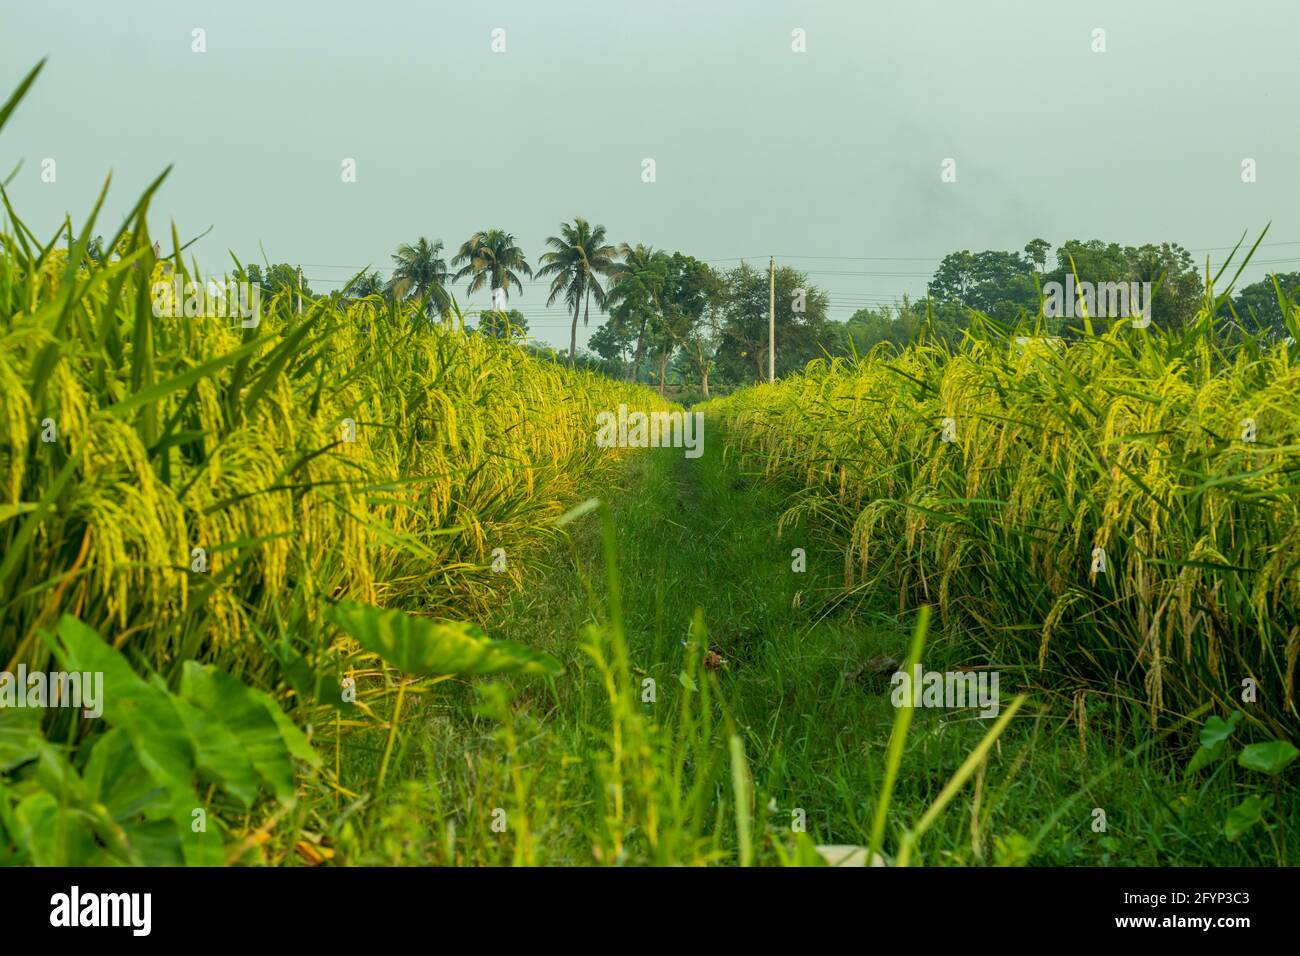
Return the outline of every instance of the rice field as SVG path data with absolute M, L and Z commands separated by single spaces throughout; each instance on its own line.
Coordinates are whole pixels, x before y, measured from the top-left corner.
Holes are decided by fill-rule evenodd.
M 843 554 L 843 590 L 888 596 L 901 609 L 933 603 L 945 629 L 976 635 L 993 661 L 1023 669 L 1025 683 L 1073 699 L 1080 722 L 1090 694 L 1116 694 L 1142 703 L 1154 727 L 1210 703 L 1227 711 L 1246 705 L 1247 718 L 1270 733 L 1294 737 L 1297 725 L 1295 677 L 1300 648 L 1300 535 L 1300 403 L 1300 368 L 1293 343 L 1253 340 L 1229 345 L 1215 328 L 1212 284 L 1197 326 L 1180 335 L 1124 324 L 1068 345 L 987 325 L 969 335 L 955 354 L 924 344 L 895 353 L 885 346 L 855 361 L 814 362 L 803 375 L 743 391 L 708 406 L 738 436 L 737 453 L 749 466 L 792 489 L 784 521 L 812 518 Z M 1289 304 L 1292 332 L 1300 325 L 1300 313 Z
M 42 237 L 27 227 L 0 185 L 0 672 L 102 679 L 92 708 L 49 706 L 70 684 L 0 686 L 0 865 L 933 865 L 1294 863 L 1296 703 L 1300 385 L 1295 342 L 1223 334 L 1212 280 L 1199 321 L 1177 333 L 1121 326 L 1064 343 L 979 323 L 955 351 L 925 342 L 827 362 L 692 408 L 704 421 L 687 447 L 623 447 L 614 412 L 681 413 L 656 393 L 466 329 L 462 313 L 382 296 L 269 294 L 252 322 L 236 309 L 191 308 L 169 290 L 248 277 L 202 273 L 178 236 L 150 232 L 150 204 L 164 173 L 98 253 L 90 254 L 109 184 L 88 217 Z M 924 666 L 952 674 L 1001 671 L 1003 694 L 988 713 L 891 700 L 892 679 Z M 0 130 L 36 75 L 0 108 Z M 1284 303 L 1294 337 L 1300 311 Z

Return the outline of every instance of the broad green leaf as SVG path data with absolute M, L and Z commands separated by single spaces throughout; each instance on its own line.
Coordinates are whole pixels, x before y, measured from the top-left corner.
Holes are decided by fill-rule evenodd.
M 561 664 L 551 655 L 534 651 L 515 642 L 490 640 L 480 628 L 470 622 L 443 622 L 412 616 L 397 610 L 386 610 L 353 601 L 342 601 L 326 610 L 327 619 L 355 639 L 364 649 L 375 653 L 402 672 L 417 676 L 451 675 L 465 676 L 494 673 L 559 674 Z
M 1277 775 L 1295 760 L 1300 753 L 1291 743 L 1280 740 L 1248 745 L 1244 747 L 1237 760 L 1241 767 L 1261 772 L 1270 775 Z
M 204 775 L 220 784 L 223 789 L 234 797 L 246 808 L 250 807 L 256 798 L 258 786 L 258 775 L 242 742 L 220 719 L 214 719 L 186 700 L 180 698 L 175 704 L 192 738 L 195 748 L 197 769 Z M 186 669 L 196 665 L 192 661 L 185 664 Z
M 1219 759 L 1225 750 L 1226 742 L 1222 740 L 1212 746 L 1202 745 L 1193 756 L 1186 769 L 1184 776 L 1190 775 Z
M 311 746 L 306 736 L 280 708 L 270 695 L 251 687 L 249 691 L 253 698 L 260 701 L 271 717 L 279 731 L 282 740 L 292 756 L 314 767 L 321 766 L 321 758 Z
M 169 819 L 123 824 L 123 831 L 134 855 L 141 866 L 154 867 L 160 866 L 173 867 L 185 866 L 185 861 L 181 843 L 177 838 L 176 823 Z M 209 822 L 209 829 L 214 826 Z
M 93 745 L 83 773 L 83 779 L 89 792 L 97 802 L 105 806 L 115 819 L 123 821 L 152 813 L 154 819 L 169 816 L 161 810 L 159 800 L 166 795 L 140 763 L 128 735 L 119 728 L 113 728 L 99 736 Z
M 42 740 L 40 756 L 36 768 L 35 778 L 43 788 L 57 797 L 62 804 L 73 804 L 79 806 L 89 803 L 88 792 L 81 778 L 60 749 Z
M 40 711 L 34 709 L 5 707 L 0 709 L 0 774 L 38 757 L 42 738 L 40 732 Z
M 166 691 L 156 688 L 138 676 L 127 661 L 90 628 L 66 614 L 59 622 L 58 631 L 66 650 L 66 663 L 70 670 L 102 673 L 104 682 L 103 718 L 109 725 L 122 728 L 131 739 L 141 763 L 156 780 L 169 788 L 191 788 L 194 762 L 193 748 L 183 722 Z
M 119 862 L 137 865 L 141 862 L 131 850 L 124 832 L 107 807 L 95 799 L 93 789 L 77 772 L 60 749 L 43 741 L 36 778 L 45 791 L 55 797 L 63 810 L 75 814 L 82 823 L 90 829 L 111 856 Z M 83 858 L 68 861 L 74 863 L 88 862 Z
M 1184 773 L 1184 777 L 1189 776 L 1219 759 L 1225 750 L 1227 740 L 1235 730 L 1243 714 L 1239 711 L 1234 711 L 1227 721 L 1217 716 L 1211 716 L 1203 726 L 1200 732 L 1201 746 L 1193 756 Z
M 225 772 L 236 772 L 240 750 L 281 803 L 291 803 L 295 798 L 295 772 L 291 753 L 276 722 L 263 702 L 242 682 L 213 667 L 190 661 L 184 665 L 180 692 L 183 701 L 214 723 L 219 722 L 222 726 L 211 738 L 214 744 L 220 741 L 223 750 L 213 758 L 222 757 Z M 241 781 L 241 791 L 247 791 Z
M 1217 716 L 1210 716 L 1202 728 L 1200 734 L 1201 743 L 1203 747 L 1211 747 L 1225 742 L 1234 731 L 1242 715 L 1240 711 L 1235 711 L 1229 719 L 1225 720 Z
M 120 863 L 124 860 L 139 866 L 183 866 L 185 861 L 182 845 L 166 792 L 155 783 L 139 762 L 129 738 L 122 730 L 114 728 L 99 736 L 94 744 L 83 774 L 86 788 L 115 828 L 115 832 L 125 845 L 125 851 L 111 855 L 104 863 Z M 107 827 L 100 824 L 95 830 L 102 834 Z
M 2 778 L 0 778 L 0 866 L 11 865 L 16 859 L 14 854 L 6 852 L 6 848 L 14 843 L 14 833 L 17 828 L 16 819 L 14 813 L 14 805 L 15 797 L 9 788 L 4 785 Z
M 104 720 L 111 726 L 121 728 L 130 739 L 138 759 L 154 781 L 168 793 L 170 812 L 181 838 L 186 863 L 190 865 L 219 865 L 225 861 L 220 837 L 213 827 L 197 834 L 190 829 L 191 809 L 201 806 L 193 788 L 195 754 L 190 735 L 171 695 L 140 678 L 125 659 L 90 628 L 66 614 L 59 620 L 58 633 L 63 642 L 62 656 L 68 669 L 102 673 L 104 681 Z
M 1235 841 L 1261 820 L 1266 804 L 1263 798 L 1257 795 L 1252 795 L 1230 811 L 1224 825 L 1224 833 L 1228 840 Z
M 19 842 L 30 852 L 32 864 L 44 867 L 68 866 L 86 860 L 96 848 L 91 832 L 78 815 L 61 806 L 56 798 L 47 791 L 41 790 L 27 797 L 19 803 L 15 813 Z

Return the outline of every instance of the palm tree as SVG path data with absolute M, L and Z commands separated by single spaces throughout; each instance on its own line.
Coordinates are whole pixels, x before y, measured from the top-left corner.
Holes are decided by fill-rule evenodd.
M 414 245 L 402 243 L 392 258 L 396 265 L 388 284 L 396 299 L 413 299 L 423 302 L 426 314 L 430 314 L 431 307 L 441 314 L 446 315 L 450 308 L 450 297 L 447 291 L 448 277 L 448 267 L 441 255 L 443 244 L 440 239 L 431 243 L 422 236 Z
M 383 294 L 385 290 L 385 283 L 379 271 L 360 272 L 343 291 L 346 298 L 352 301 Z
M 551 305 L 560 294 L 564 294 L 566 304 L 573 309 L 569 358 L 570 368 L 574 367 L 576 358 L 576 332 L 579 315 L 585 305 L 584 326 L 588 323 L 591 298 L 595 297 L 597 308 L 604 308 L 606 293 L 598 277 L 612 273 L 616 248 L 605 243 L 606 229 L 600 224 L 593 229 L 585 219 L 577 216 L 572 224 L 562 223 L 560 236 L 548 237 L 546 241 L 551 250 L 541 256 L 537 278 L 552 277 L 547 305 Z
M 533 271 L 525 259 L 524 252 L 516 243 L 512 234 L 499 229 L 490 229 L 475 233 L 461 247 L 452 261 L 452 266 L 463 265 L 453 278 L 453 282 L 469 277 L 468 290 L 470 295 L 488 285 L 492 293 L 492 309 L 498 308 L 496 292 L 499 288 L 507 300 L 512 286 L 518 291 L 523 283 L 515 269 L 532 278 Z
M 636 382 L 645 355 L 648 333 L 654 334 L 661 321 L 661 298 L 666 278 L 667 256 L 661 251 L 639 244 L 635 248 L 624 242 L 617 251 L 622 261 L 614 264 L 611 271 L 611 285 L 606 300 L 621 323 L 633 317 L 636 344 L 631 370 L 631 381 Z

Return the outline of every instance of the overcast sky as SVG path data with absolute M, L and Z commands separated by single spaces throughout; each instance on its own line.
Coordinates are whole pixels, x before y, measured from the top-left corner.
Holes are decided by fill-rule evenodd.
M 832 318 L 845 319 L 858 307 L 921 292 L 938 259 L 956 249 L 1021 249 L 1029 239 L 1101 238 L 1128 244 L 1174 240 L 1219 263 L 1222 248 L 1273 223 L 1250 276 L 1300 269 L 1300 64 L 1295 55 L 1296 0 L 1094 2 L 673 0 L 647 2 L 502 0 L 487 4 L 342 0 L 132 0 L 128 3 L 0 0 L 0 101 L 42 55 L 50 59 L 37 85 L 0 137 L 0 178 L 25 161 L 9 190 L 20 215 L 43 236 L 88 212 L 108 170 L 115 176 L 101 233 L 112 234 L 140 191 L 168 164 L 176 166 L 153 205 L 152 229 L 165 235 L 174 218 L 184 239 L 216 226 L 192 251 L 205 271 L 225 270 L 228 249 L 249 260 L 300 262 L 317 289 L 335 288 L 365 264 L 387 270 L 394 246 L 422 235 L 443 240 L 451 254 L 474 230 L 496 226 L 514 233 L 533 264 L 561 222 L 579 215 L 608 227 L 609 238 L 687 252 L 724 268 L 744 257 L 765 268 L 768 256 L 805 270 L 830 296 Z M 567 319 L 537 282 L 510 303 L 526 312 L 536 338 L 567 344 Z M 941 182 L 941 164 L 955 159 L 957 182 Z M 1255 160 L 1257 182 L 1242 183 L 1242 161 Z M 342 182 L 343 160 L 356 160 L 356 183 Z M 194 29 L 206 31 L 206 53 L 192 52 Z M 55 159 L 56 182 L 40 181 L 46 158 Z M 643 183 L 644 159 L 654 159 L 656 180 Z M 806 53 L 792 50 L 794 30 L 804 30 Z M 492 52 L 495 29 L 504 29 L 505 52 Z M 1105 53 L 1093 52 L 1097 28 L 1104 29 Z

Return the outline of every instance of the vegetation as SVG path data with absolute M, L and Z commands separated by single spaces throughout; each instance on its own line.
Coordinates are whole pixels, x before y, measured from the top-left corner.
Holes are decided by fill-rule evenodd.
M 499 306 L 534 271 L 504 229 L 475 233 L 447 265 L 439 239 L 399 246 L 391 280 L 367 270 L 339 293 L 314 295 L 292 265 L 235 265 L 235 280 L 265 282 L 257 316 L 176 313 L 175 282 L 205 284 L 174 229 L 167 249 L 149 233 L 148 210 L 163 173 L 107 242 L 94 236 L 104 194 L 86 221 L 41 237 L 23 223 L 0 185 L 7 220 L 0 243 L 0 864 L 493 864 L 820 865 L 844 859 L 894 865 L 1296 863 L 1297 614 L 1296 345 L 1300 314 L 1279 280 L 1273 298 L 1201 291 L 1195 316 L 1167 328 L 1094 330 L 1087 320 L 1056 342 L 1028 308 L 1008 327 L 963 301 L 979 283 L 928 301 L 912 335 L 856 355 L 804 274 L 777 268 L 780 379 L 708 401 L 703 455 L 598 447 L 598 413 L 682 411 L 639 383 L 643 363 L 657 364 L 660 392 L 674 368 L 701 391 L 763 378 L 768 275 L 745 264 L 723 273 L 686 254 L 606 243 L 604 228 L 577 218 L 549 241 L 536 273 L 573 312 L 567 361 L 527 342 L 524 317 Z M 948 672 L 1004 672 L 999 713 L 895 704 L 888 687 L 921 663 Z M 103 677 L 102 715 L 18 700 L 13 674 L 59 671 Z M 495 295 L 471 334 L 451 293 L 459 281 Z M 607 364 L 579 355 L 575 329 L 594 303 L 610 320 L 593 338 Z M 967 316 L 959 337 L 935 338 L 943 309 Z M 40 69 L 0 109 L 0 131 Z M 1041 270 L 1046 243 L 1026 250 Z
M 1242 349 L 1218 346 L 1213 319 L 1218 302 L 1210 286 L 1198 321 L 1183 333 L 1121 325 L 1063 347 L 1040 338 L 1003 334 L 991 323 L 968 336 L 955 354 L 924 344 L 895 355 L 881 348 L 858 361 L 818 361 L 802 376 L 740 392 L 711 406 L 743 437 L 741 447 L 768 475 L 793 477 L 800 483 L 788 515 L 817 515 L 846 552 L 844 587 L 894 594 L 903 607 L 934 600 L 946 625 L 976 628 L 990 639 L 994 659 L 1016 659 L 1052 687 L 1103 685 L 1145 700 L 1152 720 L 1213 700 L 1225 706 L 1240 697 L 1244 680 L 1258 688 L 1257 720 L 1275 732 L 1295 731 L 1297 713 L 1293 690 L 1300 622 L 1296 615 L 1296 448 L 1300 443 L 1295 397 L 1300 387 L 1294 346 L 1254 338 Z M 1300 331 L 1294 305 L 1288 304 L 1288 323 Z
M 537 278 L 552 278 L 547 303 L 552 304 L 560 296 L 573 311 L 569 356 L 569 363 L 572 368 L 577 354 L 576 331 L 580 312 L 586 326 L 593 294 L 598 308 L 604 308 L 606 293 L 600 278 L 612 271 L 614 248 L 605 242 L 606 231 L 604 226 L 591 227 L 587 221 L 579 217 L 571 224 L 562 224 L 561 235 L 547 238 L 548 251 L 541 256 Z

